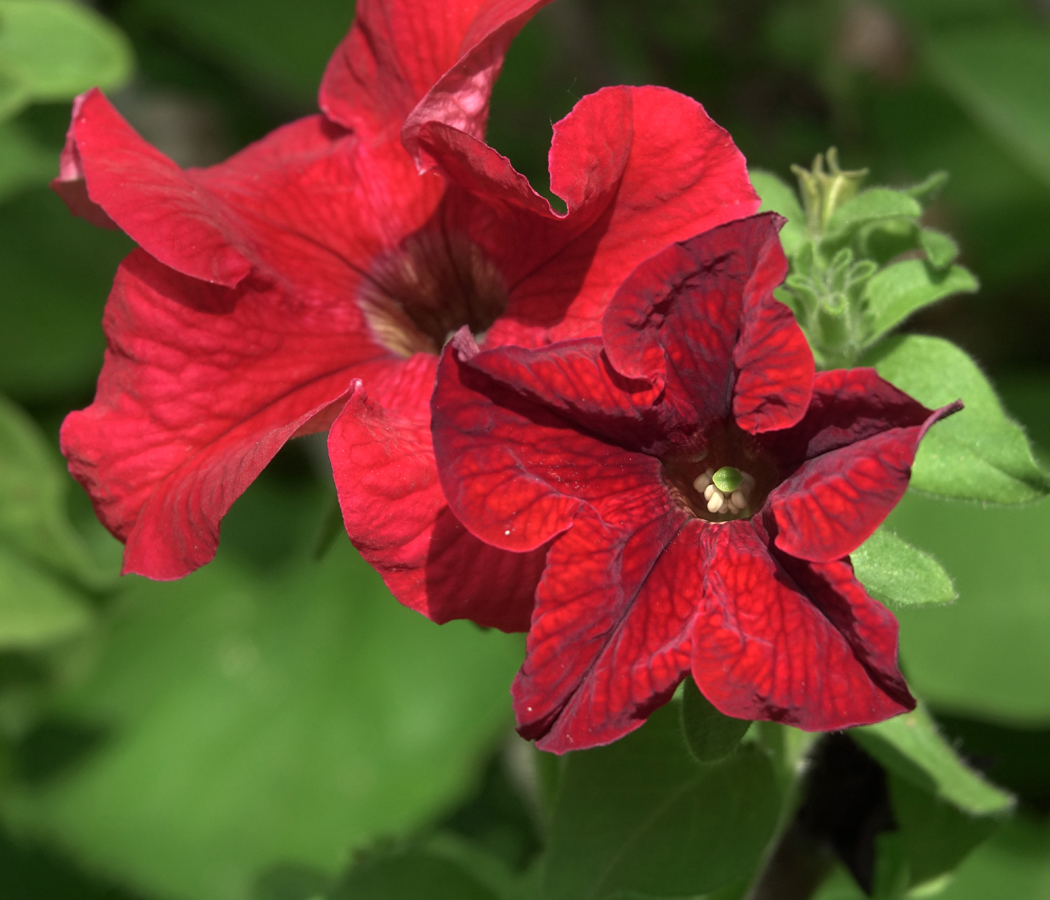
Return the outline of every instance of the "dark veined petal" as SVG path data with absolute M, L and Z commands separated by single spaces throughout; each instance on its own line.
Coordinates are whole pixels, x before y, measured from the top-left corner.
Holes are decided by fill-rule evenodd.
M 775 447 L 788 472 L 792 459 L 801 456 L 804 461 L 769 495 L 766 505 L 777 521 L 776 547 L 796 557 L 814 562 L 829 562 L 847 555 L 869 537 L 905 493 L 920 439 L 933 424 L 962 407 L 957 403 L 932 412 L 878 377 L 870 368 L 821 373 L 811 409 L 797 428 L 773 437 L 769 444 Z
M 478 355 L 469 334 L 462 332 L 449 345 L 442 356 L 432 403 L 434 449 L 442 485 L 452 511 L 475 535 L 492 545 L 521 552 L 538 548 L 571 526 L 575 514 L 586 507 L 600 509 L 621 490 L 658 479 L 659 463 L 652 457 L 625 449 L 597 437 L 577 431 L 555 411 L 514 388 L 513 383 L 500 381 L 471 364 L 476 357 L 494 362 L 505 350 Z M 580 385 L 592 377 L 600 385 L 600 368 L 582 354 L 574 359 L 584 373 Z M 501 365 L 513 367 L 505 358 Z
M 527 656 L 512 688 L 519 732 L 545 750 L 560 753 L 609 743 L 642 725 L 648 713 L 667 700 L 689 667 L 691 623 L 700 598 L 702 578 L 696 567 L 695 542 L 700 524 L 693 520 L 685 530 L 686 514 L 669 510 L 665 493 L 658 484 L 622 492 L 617 499 L 618 521 L 603 521 L 592 515 L 578 515 L 571 529 L 554 543 L 548 555 L 548 566 L 537 592 L 537 603 L 527 643 Z
M 749 521 L 739 521 L 705 530 L 704 599 L 693 626 L 692 673 L 701 691 L 721 712 L 738 718 L 774 720 L 809 730 L 835 730 L 884 720 L 915 707 L 896 664 L 897 624 L 891 613 L 865 593 L 845 561 L 814 565 L 769 553 L 765 539 Z
M 804 337 L 787 308 L 773 298 L 772 289 L 787 269 L 777 235 L 778 217 L 768 214 L 729 223 L 670 247 L 640 265 L 621 286 L 604 316 L 603 327 L 606 353 L 616 369 L 629 378 L 648 378 L 666 386 L 667 403 L 675 408 L 683 427 L 698 428 L 727 416 L 731 408 L 742 427 L 754 432 L 782 427 L 800 420 L 810 399 L 813 380 L 813 360 Z

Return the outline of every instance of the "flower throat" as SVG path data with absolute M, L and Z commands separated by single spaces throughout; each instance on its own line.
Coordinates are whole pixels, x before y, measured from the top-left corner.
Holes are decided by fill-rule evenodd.
M 422 231 L 409 236 L 395 249 L 379 257 L 362 283 L 358 296 L 358 303 L 376 340 L 395 354 L 406 358 L 418 352 L 439 353 L 447 340 L 465 324 L 479 340 L 507 306 L 507 291 L 501 274 L 491 259 L 475 244 L 465 237 L 438 231 Z

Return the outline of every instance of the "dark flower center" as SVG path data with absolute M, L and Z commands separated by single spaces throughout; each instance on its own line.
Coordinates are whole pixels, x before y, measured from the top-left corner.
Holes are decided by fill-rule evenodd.
M 379 257 L 363 281 L 358 297 L 358 303 L 376 340 L 397 355 L 407 357 L 419 352 L 439 353 L 446 341 L 465 324 L 479 340 L 507 306 L 507 290 L 501 274 L 493 261 L 475 244 L 463 236 L 432 230 L 411 234 L 395 249 Z
M 698 518 L 713 522 L 724 522 L 739 518 L 749 518 L 759 510 L 768 495 L 780 481 L 779 470 L 774 460 L 751 435 L 741 429 L 733 421 L 712 426 L 689 442 L 688 446 L 671 451 L 661 459 L 664 481 L 677 503 Z

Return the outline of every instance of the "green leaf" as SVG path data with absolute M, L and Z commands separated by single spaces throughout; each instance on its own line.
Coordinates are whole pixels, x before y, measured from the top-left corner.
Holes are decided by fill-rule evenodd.
M 962 398 L 966 408 L 932 427 L 919 446 L 910 483 L 915 489 L 946 496 L 1001 504 L 1022 503 L 1041 498 L 1050 492 L 1050 480 L 1034 460 L 1023 430 L 1006 415 L 990 383 L 966 353 L 944 339 L 921 336 L 907 336 L 888 340 L 869 354 L 862 364 L 874 365 L 879 374 L 932 409 Z
M 35 649 L 62 641 L 87 629 L 93 618 L 90 610 L 78 594 L 56 579 L 38 570 L 24 559 L 0 544 L 0 649 Z
M 887 525 L 910 541 L 921 541 L 951 572 L 960 598 L 954 604 L 939 608 L 898 610 L 900 624 L 901 657 L 913 688 L 937 708 L 978 715 L 993 721 L 1038 724 L 1050 721 L 1050 606 L 1047 602 L 1047 586 L 1050 582 L 1050 502 L 1010 508 L 951 503 L 909 493 L 887 519 Z
M 882 269 L 868 282 L 865 293 L 867 308 L 869 342 L 873 342 L 898 325 L 914 312 L 951 295 L 977 291 L 979 282 L 962 266 L 952 266 L 948 269 L 939 271 L 924 260 L 912 259 L 899 262 Z
M 949 265 L 959 254 L 959 247 L 953 238 L 941 232 L 931 229 L 921 229 L 920 234 L 920 243 L 927 256 L 930 263 L 935 269 L 942 269 Z
M 921 182 L 902 191 L 922 204 L 927 204 L 933 200 L 948 181 L 950 176 L 948 172 L 941 170 L 932 173 Z
M 366 860 L 354 867 L 345 880 L 331 895 L 331 900 L 456 900 L 501 900 L 500 895 L 495 893 L 453 860 L 416 851 L 390 854 Z
M 932 73 L 942 87 L 950 93 L 977 123 L 1003 143 L 1031 172 L 1050 185 L 1050 34 L 1038 27 L 1007 25 L 994 27 L 982 26 L 941 33 L 929 40 L 926 47 Z
M 702 763 L 714 762 L 724 758 L 735 750 L 751 725 L 750 721 L 726 716 L 717 710 L 699 690 L 691 676 L 685 679 L 681 707 L 683 731 L 688 748 L 696 759 Z
M 1013 806 L 1012 796 L 991 784 L 964 763 L 940 734 L 928 712 L 921 706 L 912 712 L 880 723 L 850 730 L 851 736 L 887 769 L 934 796 L 940 797 L 970 815 L 988 815 L 1008 812 Z
M 644 728 L 607 747 L 574 753 L 566 761 L 561 792 L 550 828 L 544 887 L 544 900 L 598 900 L 625 892 L 678 897 L 711 891 L 742 879 L 752 870 L 774 831 L 780 803 L 771 762 L 757 746 L 748 744 L 719 765 L 697 764 L 685 746 L 674 703 L 653 712 Z
M 532 870 L 523 875 L 510 870 L 504 862 L 478 846 L 450 832 L 440 832 L 412 845 L 362 851 L 349 871 L 331 892 L 323 895 L 331 900 L 415 900 L 435 898 L 490 900 L 536 900 L 537 892 Z
M 856 576 L 871 596 L 894 609 L 908 607 L 949 603 L 957 596 L 950 577 L 933 557 L 909 544 L 887 529 L 880 528 L 850 555 Z
M 103 17 L 84 5 L 66 0 L 0 0 L 0 64 L 25 87 L 27 100 L 53 101 L 67 99 L 94 86 L 112 89 L 123 84 L 130 76 L 132 64 L 130 45 L 120 32 Z
M 942 892 L 936 894 L 937 900 L 988 900 L 992 898 L 1009 898 L 1013 900 L 1044 900 L 1048 895 L 1050 880 L 1050 829 L 1046 824 L 1024 819 L 1006 823 L 990 841 L 975 851 L 960 867 Z
M 968 815 L 949 802 L 916 786 L 910 781 L 891 772 L 888 781 L 893 812 L 904 855 L 907 860 L 911 885 L 922 885 L 953 871 L 972 850 L 991 836 L 1000 824 L 995 817 Z
M 15 123 L 0 123 L 0 200 L 13 193 L 26 187 L 46 184 L 56 174 L 58 165 L 57 154 L 47 150 L 40 146 Z M 4 101 L 0 97 L 0 108 Z
M 751 169 L 749 173 L 752 184 L 761 199 L 760 212 L 772 211 L 784 216 L 787 220 L 780 232 L 780 237 L 785 253 L 789 257 L 793 256 L 805 238 L 806 221 L 804 212 L 792 187 L 772 173 L 759 169 Z
M 76 577 L 90 586 L 100 587 L 109 584 L 110 577 L 99 570 L 91 557 L 83 540 L 70 524 L 65 512 L 65 494 L 70 481 L 55 450 L 46 441 L 33 421 L 14 405 L 0 396 L 0 546 Z
M 914 219 L 922 215 L 922 207 L 914 198 L 903 192 L 879 187 L 863 191 L 852 198 L 836 210 L 827 223 L 826 232 L 829 238 L 838 238 L 862 226 L 885 219 L 904 218 Z
M 347 852 L 385 836 L 405 835 L 444 810 L 468 787 L 478 762 L 511 720 L 507 688 L 521 657 L 521 639 L 458 622 L 439 627 L 393 601 L 376 574 L 342 540 L 320 564 L 301 564 L 279 574 L 257 579 L 227 562 L 223 556 L 182 581 L 160 584 L 133 578 L 116 607 L 88 682 L 60 697 L 51 712 L 51 729 L 90 728 L 106 737 L 84 750 L 73 766 L 37 774 L 32 783 L 4 787 L 6 816 L 66 847 L 77 857 L 155 896 L 193 900 L 246 900 L 275 867 L 299 866 L 335 876 L 343 868 Z

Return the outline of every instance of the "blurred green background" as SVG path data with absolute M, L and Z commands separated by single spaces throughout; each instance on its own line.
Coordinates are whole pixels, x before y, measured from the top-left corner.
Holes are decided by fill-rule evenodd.
M 537 850 L 536 814 L 514 787 L 531 772 L 509 731 L 507 687 L 521 658 L 521 640 L 458 624 L 439 628 L 397 606 L 344 540 L 315 561 L 333 496 L 321 444 L 307 440 L 290 445 L 229 514 L 217 562 L 175 585 L 116 579 L 120 549 L 99 527 L 57 453 L 57 428 L 66 411 L 89 404 L 102 355 L 101 313 L 113 272 L 131 242 L 73 219 L 45 185 L 55 172 L 73 93 L 99 80 L 139 132 L 183 165 L 208 165 L 295 116 L 311 113 L 323 65 L 353 18 L 348 0 L 101 0 L 57 37 L 25 38 L 24 0 L 0 2 L 0 184 L 0 393 L 9 398 L 0 411 L 0 896 L 29 899 L 182 897 L 186 900 L 301 900 L 320 895 L 356 851 L 438 829 L 488 849 L 510 870 L 524 869 Z M 542 190 L 552 126 L 581 96 L 608 83 L 661 83 L 695 97 L 731 133 L 751 164 L 790 179 L 789 167 L 835 144 L 845 168 L 870 167 L 872 184 L 909 185 L 942 168 L 952 178 L 927 214 L 926 223 L 953 234 L 982 291 L 948 300 L 910 320 L 904 330 L 949 337 L 978 359 L 1047 462 L 1050 448 L 1050 4 L 1043 0 L 661 0 L 555 0 L 515 40 L 493 98 L 489 140 Z M 1050 897 L 1050 505 L 986 508 L 909 495 L 889 522 L 904 538 L 934 554 L 956 580 L 956 605 L 901 613 L 903 667 L 961 752 L 1020 797 L 1020 815 L 968 860 L 942 897 Z M 828 885 L 826 897 L 856 895 L 844 880 Z

